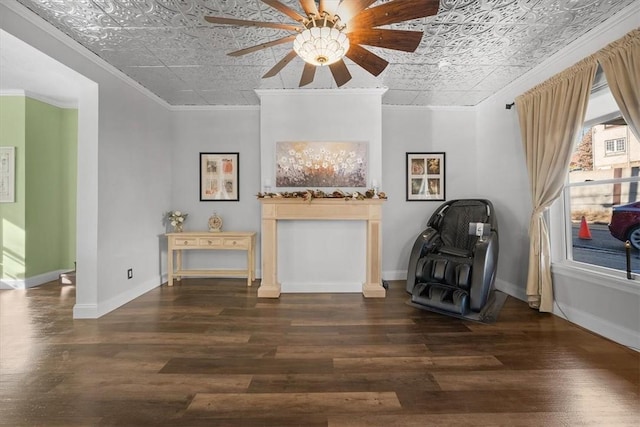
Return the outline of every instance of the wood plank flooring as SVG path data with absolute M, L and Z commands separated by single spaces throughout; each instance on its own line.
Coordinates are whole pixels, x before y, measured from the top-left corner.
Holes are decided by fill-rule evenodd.
M 365 299 L 359 294 L 283 294 L 279 300 L 256 299 L 257 284 L 247 289 L 244 279 L 186 279 L 172 288 L 161 286 L 98 320 L 72 320 L 75 287 L 51 283 L 26 291 L 0 291 L 0 426 L 290 426 L 321 427 L 400 426 L 640 426 L 640 354 L 602 338 L 551 315 L 537 313 L 518 300 L 509 297 L 496 323 L 489 325 L 455 319 L 410 307 L 403 282 L 391 282 L 387 299 Z

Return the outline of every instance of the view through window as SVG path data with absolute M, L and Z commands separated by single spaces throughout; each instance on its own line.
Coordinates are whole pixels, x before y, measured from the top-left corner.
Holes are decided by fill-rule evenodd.
M 584 129 L 574 151 L 570 165 L 569 181 L 564 190 L 565 204 L 569 208 L 567 225 L 570 229 L 571 243 L 568 258 L 580 262 L 602 267 L 626 271 L 627 267 L 625 243 L 628 239 L 631 245 L 631 269 L 640 274 L 640 199 L 638 195 L 638 187 L 640 167 L 640 142 L 633 134 L 622 118 L 617 117 Z

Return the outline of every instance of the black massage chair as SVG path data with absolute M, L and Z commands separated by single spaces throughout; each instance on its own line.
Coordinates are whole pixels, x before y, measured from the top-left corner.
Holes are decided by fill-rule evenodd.
M 477 317 L 489 300 L 495 279 L 498 257 L 498 230 L 496 216 L 491 202 L 483 199 L 450 200 L 440 206 L 430 218 L 424 231 L 417 237 L 412 250 L 408 267 L 406 291 L 411 294 L 411 305 L 437 312 L 465 318 Z

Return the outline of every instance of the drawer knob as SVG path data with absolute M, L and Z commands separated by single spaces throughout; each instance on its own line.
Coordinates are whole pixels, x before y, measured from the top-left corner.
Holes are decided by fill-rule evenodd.
M 184 244 L 187 245 L 188 243 L 188 241 L 184 241 Z

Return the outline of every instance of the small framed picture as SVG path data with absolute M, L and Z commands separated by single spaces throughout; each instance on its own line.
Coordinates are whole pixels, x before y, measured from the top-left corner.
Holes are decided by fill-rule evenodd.
M 408 153 L 406 155 L 406 201 L 445 201 L 445 153 Z
M 15 202 L 15 147 L 11 146 L 2 146 L 0 149 L 0 203 L 11 203 Z
M 239 201 L 239 153 L 200 153 L 200 201 Z

